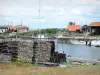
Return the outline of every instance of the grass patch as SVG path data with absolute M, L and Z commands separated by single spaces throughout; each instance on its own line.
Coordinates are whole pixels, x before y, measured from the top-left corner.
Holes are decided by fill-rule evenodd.
M 91 65 L 87 63 L 82 63 L 84 64 L 79 66 L 73 67 L 71 66 L 70 68 L 68 67 L 64 68 L 54 67 L 40 67 L 36 64 L 33 64 L 35 65 L 25 63 L 24 60 L 20 60 L 22 59 L 18 60 L 15 62 L 8 63 L 4 63 L 0 64 L 0 75 L 100 75 L 100 64 L 92 65 Z M 67 65 L 72 65 L 73 64 L 71 60 L 67 60 L 65 64 Z M 87 65 L 89 66 L 86 66 Z
M 0 64 L 7 65 L 14 67 L 18 66 L 21 67 L 29 67 L 33 65 L 30 63 L 25 63 L 25 60 L 21 59 L 19 59 L 13 62 L 6 62 L 0 61 Z
M 91 66 L 83 66 L 68 68 L 60 68 L 56 67 L 58 68 L 49 67 L 51 68 L 47 67 L 35 67 L 37 66 L 31 67 L 18 67 L 20 66 L 12 67 L 8 66 L 10 65 L 7 65 L 3 66 L 5 65 L 1 66 L 0 64 L 0 75 L 100 75 L 100 68 L 99 64 L 94 66 L 93 65 Z

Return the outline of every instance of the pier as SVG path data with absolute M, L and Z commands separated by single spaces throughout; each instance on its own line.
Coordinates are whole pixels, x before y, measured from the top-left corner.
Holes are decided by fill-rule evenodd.
M 100 63 L 100 61 L 95 59 L 90 59 L 78 58 L 71 57 L 67 57 L 67 60 L 70 60 L 74 62 L 85 63 L 89 63 L 93 64 Z

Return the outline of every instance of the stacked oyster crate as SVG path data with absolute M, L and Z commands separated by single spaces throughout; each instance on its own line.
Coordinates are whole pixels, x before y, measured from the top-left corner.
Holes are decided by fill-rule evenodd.
M 19 49 L 18 47 L 18 58 L 20 58 L 25 60 L 25 62 L 32 63 L 33 51 L 33 42 L 29 42 L 23 41 L 24 42 L 20 41 L 20 43 L 18 45 Z
M 17 60 L 18 56 L 18 43 L 20 42 L 16 41 L 10 41 L 8 44 L 8 49 L 11 53 L 12 55 L 11 59 L 12 58 L 11 60 L 13 61 Z
M 34 42 L 33 49 L 33 61 L 37 63 L 42 62 L 49 62 L 51 57 L 51 55 L 54 51 L 55 46 L 54 48 L 53 46 L 55 45 L 51 44 L 54 42 L 46 41 L 42 41 L 40 42 Z
M 54 52 L 51 57 L 51 62 L 56 63 L 63 64 L 61 63 L 66 62 L 66 54 L 62 53 Z
M 12 41 L 8 43 L 8 47 L 10 51 L 11 49 L 12 57 L 12 61 L 19 60 L 17 59 L 24 60 L 26 62 L 32 63 L 30 62 L 32 62 L 33 52 L 33 44 L 34 43 L 30 42 L 16 41 Z
M 35 42 L 31 41 L 32 42 L 28 41 L 10 41 L 8 42 L 1 42 L 0 45 L 0 61 L 4 59 L 5 60 L 11 61 L 15 61 L 19 59 L 26 61 L 24 62 L 32 63 L 47 62 L 51 62 L 49 61 L 56 63 L 65 61 L 66 57 L 65 59 L 66 55 L 62 53 L 56 53 L 55 50 L 55 42 L 53 41 L 39 41 Z
M 8 45 L 7 47 L 8 42 L 0 42 L 0 53 L 8 53 Z
M 12 56 L 11 52 L 8 48 L 8 42 L 0 42 L 0 62 L 10 62 L 11 60 L 11 56 Z
M 52 42 L 49 41 L 35 42 L 19 41 L 10 41 L 8 42 L 4 42 L 0 43 L 0 54 L 3 54 L 8 55 L 9 54 L 10 55 L 10 59 L 11 61 L 15 61 L 19 59 L 24 60 L 26 62 L 32 63 L 33 62 L 49 62 L 52 54 L 53 53 L 55 49 L 54 50 L 55 46 L 54 48 L 54 42 L 50 41 Z

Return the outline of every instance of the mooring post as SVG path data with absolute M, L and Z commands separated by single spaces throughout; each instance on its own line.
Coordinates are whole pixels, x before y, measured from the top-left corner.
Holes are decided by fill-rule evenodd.
M 90 40 L 88 45 L 91 46 L 91 40 Z
M 88 42 L 86 39 L 86 47 Z

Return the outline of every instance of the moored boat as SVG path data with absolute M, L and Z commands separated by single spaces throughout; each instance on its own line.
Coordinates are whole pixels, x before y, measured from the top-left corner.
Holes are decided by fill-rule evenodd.
M 73 44 L 81 45 L 85 45 L 86 43 L 86 41 L 78 40 L 70 40 L 70 43 Z
M 98 40 L 92 40 L 91 42 L 91 46 L 100 47 L 100 39 L 96 39 Z
M 87 45 L 90 46 L 100 47 L 100 39 L 96 39 L 98 40 L 93 40 L 87 41 Z M 74 45 L 86 45 L 86 41 L 80 40 L 70 40 L 70 43 Z

